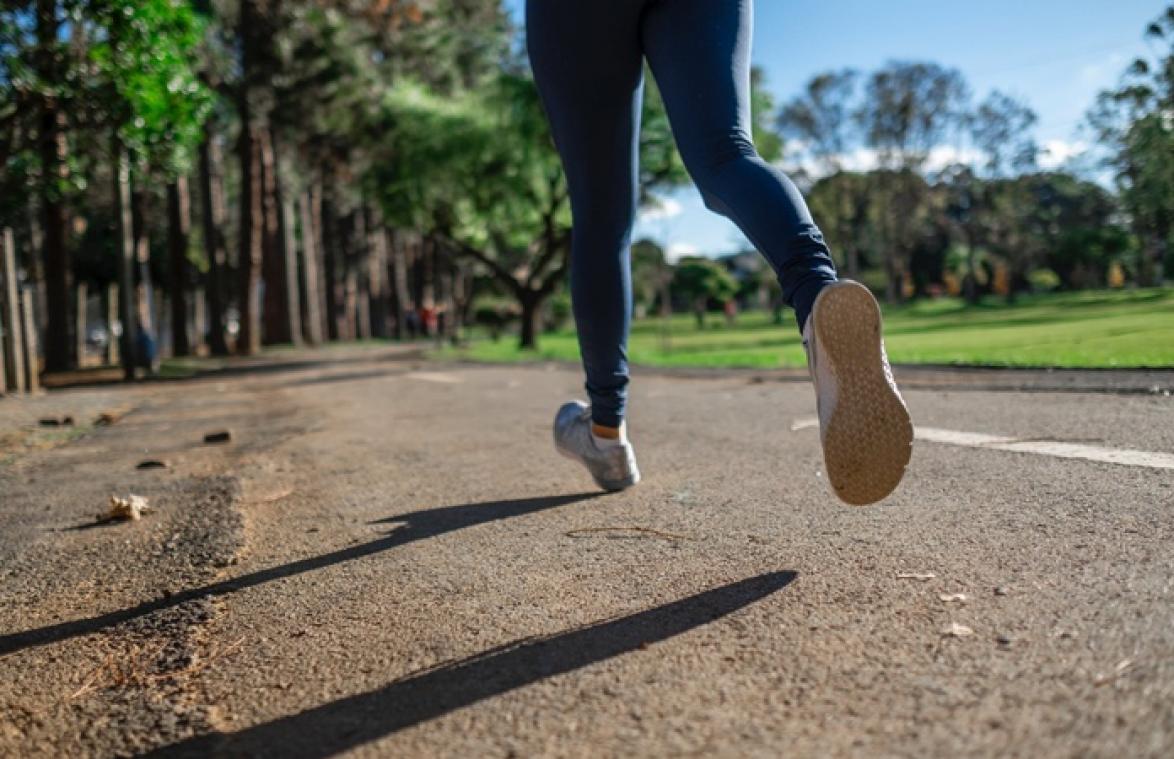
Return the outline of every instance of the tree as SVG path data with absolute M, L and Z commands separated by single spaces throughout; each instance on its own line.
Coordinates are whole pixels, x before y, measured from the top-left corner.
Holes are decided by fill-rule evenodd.
M 738 289 L 738 283 L 724 267 L 709 259 L 697 257 L 688 257 L 681 260 L 675 268 L 671 286 L 673 291 L 691 304 L 699 330 L 705 327 L 705 314 L 710 300 L 724 303 L 734 296 Z
M 640 312 L 649 313 L 659 297 L 662 311 L 669 307 L 668 298 L 664 297 L 666 288 L 672 277 L 672 271 L 665 258 L 664 251 L 654 240 L 642 239 L 633 244 L 631 251 L 631 269 L 634 305 Z
M 50 0 L 7 4 L 0 13 L 0 98 L 16 108 L 1 110 L 5 172 L 12 168 L 11 157 L 18 157 L 13 185 L 28 187 L 35 182 L 41 215 L 39 231 L 42 265 L 46 280 L 46 370 L 62 370 L 72 365 L 71 315 L 73 266 L 67 236 L 69 207 L 85 190 L 92 175 L 120 164 L 121 156 L 110 154 L 111 135 L 118 149 L 131 152 L 139 184 L 185 171 L 208 102 L 207 95 L 196 79 L 191 64 L 200 30 L 189 6 L 169 0 L 113 0 L 61 3 Z M 132 297 L 124 283 L 123 296 Z
M 881 228 L 884 241 L 887 299 L 894 303 L 902 297 L 905 272 L 910 251 L 916 241 L 909 233 L 908 219 L 916 212 L 919 189 L 915 178 L 924 168 L 932 150 L 941 144 L 949 129 L 959 122 L 967 96 L 967 86 L 960 72 L 932 63 L 892 62 L 871 75 L 866 86 L 866 97 L 855 116 L 864 133 L 866 144 L 875 150 L 880 167 L 888 173 L 882 174 L 886 210 Z
M 818 221 L 833 251 L 842 251 L 844 268 L 850 278 L 858 279 L 862 267 L 869 259 L 869 251 L 879 252 L 878 230 L 875 215 L 878 188 L 875 174 L 839 171 L 819 179 L 808 192 L 808 201 L 813 215 Z
M 983 157 L 982 169 L 988 177 L 1003 176 L 1012 171 L 1020 173 L 1034 169 L 1040 148 L 1030 136 L 1030 131 L 1038 121 L 1037 115 L 1028 105 L 995 89 L 973 112 L 965 116 L 965 123 L 974 144 Z
M 521 317 L 521 346 L 532 349 L 536 344 L 541 310 L 548 299 L 564 281 L 569 262 L 571 222 L 568 190 L 536 89 L 529 78 L 505 70 L 475 92 L 440 98 L 421 86 L 402 83 L 392 90 L 385 101 L 389 140 L 375 170 L 374 190 L 379 193 L 386 217 L 435 239 L 446 253 L 481 266 L 518 304 Z M 684 176 L 663 114 L 649 117 L 650 131 L 642 134 L 642 197 L 651 198 L 651 189 Z M 654 93 L 649 99 L 652 108 L 660 101 Z
M 1174 5 L 1170 5 L 1146 30 L 1146 36 L 1164 48 L 1164 52 L 1154 60 L 1139 58 L 1129 67 L 1118 88 L 1101 93 L 1087 118 L 1095 134 L 1108 153 L 1106 165 L 1114 172 L 1118 191 L 1135 233 L 1144 247 L 1138 274 L 1141 283 L 1147 285 L 1161 284 L 1166 266 L 1171 266 L 1169 252 L 1174 244 L 1174 116 L 1174 26 Z
M 824 72 L 810 79 L 803 93 L 785 104 L 778 116 L 778 125 L 784 136 L 796 138 L 803 147 L 803 152 L 815 161 L 820 172 L 826 177 L 843 169 L 843 162 L 857 134 L 853 117 L 859 74 L 856 70 L 846 69 L 841 71 Z

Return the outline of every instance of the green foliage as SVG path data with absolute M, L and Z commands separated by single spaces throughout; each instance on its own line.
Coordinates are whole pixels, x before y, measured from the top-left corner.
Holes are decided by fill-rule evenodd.
M 97 94 L 109 96 L 103 107 L 111 125 L 117 130 L 122 144 L 134 154 L 143 157 L 169 177 L 189 170 L 194 149 L 202 138 L 204 122 L 212 106 L 212 94 L 198 81 L 194 54 L 204 38 L 204 22 L 194 14 L 189 4 L 175 0 L 106 0 L 92 3 L 89 20 L 95 27 L 88 53 L 94 79 L 92 87 Z
M 724 303 L 728 301 L 737 293 L 738 283 L 726 269 L 710 259 L 695 257 L 681 259 L 675 268 L 671 285 L 673 293 L 692 304 L 699 328 L 704 325 L 704 313 L 710 301 Z
M 654 241 L 645 239 L 635 242 L 631 249 L 631 271 L 634 302 L 638 309 L 650 310 L 664 287 L 672 277 L 672 271 L 665 259 L 664 250 Z
M 1120 198 L 1129 215 L 1134 230 L 1142 243 L 1143 254 L 1139 260 L 1139 277 L 1142 282 L 1159 282 L 1174 250 L 1174 101 L 1174 5 L 1170 5 L 1147 29 L 1147 35 L 1160 52 L 1154 60 L 1138 59 L 1128 69 L 1119 87 L 1101 93 L 1087 118 L 1098 138 L 1108 149 L 1107 165 L 1114 171 Z

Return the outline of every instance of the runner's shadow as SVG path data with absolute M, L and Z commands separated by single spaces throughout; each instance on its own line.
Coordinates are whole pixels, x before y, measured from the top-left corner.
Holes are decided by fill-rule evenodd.
M 748 578 L 631 615 L 605 620 L 547 637 L 525 639 L 466 658 L 418 672 L 378 690 L 351 696 L 230 734 L 214 734 L 193 738 L 157 750 L 145 756 L 241 756 L 322 757 L 334 755 L 420 724 L 481 701 L 557 675 L 566 673 L 661 642 L 742 609 L 782 589 L 798 576 L 794 571 L 780 571 Z
M 469 527 L 551 509 L 603 495 L 599 492 L 458 505 L 418 511 L 378 521 L 404 523 L 380 539 L 180 592 L 135 606 L 88 618 L 63 622 L 35 629 L 0 636 L 0 656 L 38 645 L 43 645 L 94 632 L 199 598 L 219 596 L 269 582 L 380 553 L 410 543 Z

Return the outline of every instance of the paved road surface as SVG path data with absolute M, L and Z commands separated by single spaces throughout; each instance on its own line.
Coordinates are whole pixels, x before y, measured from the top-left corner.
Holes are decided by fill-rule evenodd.
M 635 756 L 1170 756 L 1174 749 L 1174 473 L 1174 400 L 1163 396 L 913 390 L 907 398 L 920 429 L 910 476 L 896 496 L 871 509 L 842 507 L 823 488 L 809 386 L 732 377 L 641 377 L 635 386 L 631 426 L 646 483 L 622 495 L 597 495 L 586 475 L 551 450 L 548 421 L 560 401 L 578 395 L 578 376 L 561 368 L 498 368 L 428 364 L 396 352 L 325 353 L 333 360 L 124 389 L 65 391 L 30 401 L 0 401 L 8 461 L 0 467 L 0 756 L 106 755 Z M 113 492 L 146 494 L 157 510 L 138 523 L 93 527 L 94 515 Z M 69 413 L 86 422 L 105 408 L 128 412 L 113 424 L 80 434 L 28 430 L 40 415 Z M 1089 460 L 1125 449 L 1148 454 L 1123 465 Z M 232 443 L 204 446 L 203 433 L 228 427 Z M 166 469 L 135 470 L 143 459 L 162 459 Z

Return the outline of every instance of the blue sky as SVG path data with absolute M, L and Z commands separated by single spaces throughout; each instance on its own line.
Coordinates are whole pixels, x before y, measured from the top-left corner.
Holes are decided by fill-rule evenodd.
M 1027 101 L 1040 116 L 1035 135 L 1041 144 L 1053 147 L 1053 162 L 1081 147 L 1080 120 L 1099 90 L 1112 85 L 1133 58 L 1153 51 L 1143 38 L 1144 27 L 1161 13 L 1166 4 L 1161 0 L 991 0 L 979 3 L 931 0 L 757 0 L 753 60 L 767 72 L 767 86 L 780 102 L 797 94 L 815 73 L 852 66 L 867 72 L 892 59 L 933 61 L 960 69 L 979 99 L 994 87 Z M 733 225 L 705 210 L 692 187 L 672 194 L 664 211 L 643 217 L 636 235 L 654 237 L 678 254 L 696 251 L 711 255 L 747 246 Z M 524 0 L 505 0 L 520 22 Z

